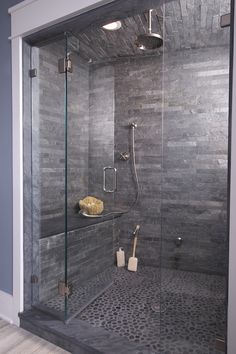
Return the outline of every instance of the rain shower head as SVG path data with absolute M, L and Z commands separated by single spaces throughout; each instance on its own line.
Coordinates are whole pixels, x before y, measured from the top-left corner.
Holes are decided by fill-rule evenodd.
M 136 43 L 137 47 L 142 50 L 154 50 L 159 48 L 163 45 L 163 41 L 162 37 L 158 34 L 152 33 L 148 33 L 150 34 L 143 34 L 138 36 Z
M 160 48 L 163 44 L 163 39 L 161 35 L 156 33 L 153 33 L 152 30 L 152 9 L 150 9 L 148 15 L 148 33 L 139 35 L 135 43 L 138 48 L 142 50 L 154 50 Z

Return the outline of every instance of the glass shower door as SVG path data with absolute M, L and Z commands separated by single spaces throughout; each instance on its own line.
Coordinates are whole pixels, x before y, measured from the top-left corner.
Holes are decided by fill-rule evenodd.
M 130 347 L 135 344 L 146 345 L 151 349 L 156 350 L 159 344 L 160 322 L 160 249 L 161 229 L 160 225 L 161 183 L 161 162 L 162 144 L 161 137 L 162 115 L 162 58 L 161 51 L 152 55 L 144 55 L 134 43 L 137 37 L 136 26 L 132 26 L 132 34 L 127 45 L 123 48 L 126 55 L 111 58 L 109 53 L 103 52 L 104 58 L 99 61 L 86 55 L 89 49 L 84 44 L 91 41 L 96 49 L 95 55 L 99 55 L 98 41 L 107 38 L 107 49 L 110 45 L 116 47 L 116 40 L 113 44 L 109 33 L 100 28 L 97 29 L 97 37 L 94 37 L 94 27 L 85 29 L 85 34 L 79 34 L 79 41 L 73 37 L 69 39 L 79 43 L 72 47 L 77 48 L 72 75 L 68 74 L 69 78 L 68 93 L 72 104 L 78 104 L 74 123 L 78 120 L 78 114 L 85 114 L 78 128 L 88 123 L 89 136 L 79 149 L 84 148 L 83 161 L 88 161 L 90 173 L 85 172 L 89 188 L 83 191 L 82 184 L 78 184 L 78 199 L 89 194 L 103 200 L 109 213 L 112 204 L 115 209 L 129 211 L 117 219 L 95 224 L 72 231 L 68 233 L 68 267 L 69 277 L 72 281 L 73 291 L 68 301 L 69 316 L 74 316 L 91 324 L 130 339 Z M 114 204 L 114 194 L 103 192 L 103 167 L 114 169 L 114 163 L 117 170 L 117 190 Z M 138 269 L 136 273 L 127 270 L 128 259 L 132 256 L 135 229 L 139 225 L 141 226 L 137 245 Z M 114 266 L 115 260 L 114 253 L 120 246 L 126 250 L 126 267 L 119 269 Z M 158 6 L 153 13 L 154 30 L 159 33 L 162 25 L 162 8 Z M 146 27 L 147 15 L 146 11 L 138 16 L 126 19 L 127 27 L 132 21 L 140 23 L 139 32 L 143 31 L 142 22 Z M 139 188 L 137 185 L 132 157 L 133 133 L 134 132 L 135 165 L 139 180 Z M 80 89 L 85 93 L 89 92 L 90 98 L 83 99 L 85 112 L 77 94 Z M 82 217 L 78 219 L 81 225 L 91 219 Z M 109 182 L 107 175 L 106 183 L 111 190 L 114 182 Z M 131 153 L 129 158 L 125 161 L 125 153 Z M 68 130 L 73 122 L 68 119 Z M 122 33 L 127 36 L 125 24 Z M 123 34 L 118 32 L 115 36 L 121 38 Z M 85 109 L 87 100 L 89 100 L 89 109 Z M 108 287 L 114 278 L 114 286 Z M 136 203 L 137 189 L 139 198 Z M 77 64 L 80 71 L 78 76 Z M 89 86 L 87 82 L 89 75 Z
M 96 48 L 98 42 L 94 36 L 94 27 L 90 26 L 82 33 L 68 38 L 68 56 L 72 62 L 72 71 L 67 75 L 68 85 L 68 205 L 67 262 L 68 280 L 72 289 L 67 302 L 67 319 L 74 317 L 81 319 L 91 324 L 114 332 L 130 339 L 130 345 L 138 343 L 145 345 L 154 350 L 158 348 L 160 336 L 160 266 L 161 236 L 161 207 L 162 114 L 163 104 L 162 78 L 163 74 L 162 50 L 145 56 L 135 44 L 137 37 L 136 27 L 132 27 L 132 36 L 124 50 L 124 57 L 117 56 L 112 58 L 106 52 L 102 60 L 97 60 L 86 44 L 91 41 Z M 88 195 L 96 197 L 104 202 L 106 214 L 113 210 L 130 211 L 119 218 L 104 219 L 85 217 L 78 208 L 74 213 L 73 206 Z M 127 271 L 128 258 L 132 256 L 135 228 L 141 224 L 136 255 L 139 260 L 137 272 Z M 159 33 L 162 28 L 162 3 L 158 2 L 153 13 L 153 30 Z M 124 247 L 126 255 L 126 267 L 121 269 L 115 267 L 115 252 L 120 247 Z M 127 25 L 133 21 L 139 23 L 141 34 L 147 23 L 147 12 L 127 19 Z M 132 152 L 132 134 L 134 130 L 134 137 L 136 161 L 135 165 L 139 180 L 139 188 L 136 184 Z M 97 35 L 102 41 L 105 36 L 115 48 L 117 42 L 111 43 L 110 34 L 98 27 Z M 116 189 L 115 174 L 117 172 L 117 193 L 107 191 Z M 77 188 L 74 195 L 69 191 L 73 185 Z M 125 153 L 131 153 L 128 159 L 124 160 Z M 75 220 L 74 227 L 69 221 Z M 94 54 L 99 55 L 99 47 Z M 133 47 L 129 48 L 132 39 Z M 139 198 L 136 203 L 137 191 Z M 73 177 L 73 168 L 76 172 Z M 113 279 L 115 284 L 111 286 Z
M 31 229 L 32 245 L 31 252 L 32 256 L 31 297 L 33 305 L 64 320 L 64 298 L 59 294 L 60 284 L 65 284 L 65 241 L 64 237 L 66 228 L 65 221 L 65 137 L 65 107 L 64 103 L 65 81 L 65 76 L 58 71 L 58 61 L 65 56 L 65 38 L 61 39 L 50 41 L 46 44 L 32 47 L 31 52 L 31 120 L 31 162 L 27 161 L 31 166 L 31 218 L 32 222 Z
M 89 57 L 83 56 L 80 41 L 76 36 L 67 35 L 67 58 L 70 68 L 66 73 L 67 135 L 67 218 L 66 251 L 67 277 L 69 292 L 66 301 L 66 319 L 77 316 L 90 303 L 111 285 L 114 261 L 113 224 L 114 196 L 117 186 L 117 171 L 114 165 L 114 83 L 112 67 L 96 64 L 91 61 Z

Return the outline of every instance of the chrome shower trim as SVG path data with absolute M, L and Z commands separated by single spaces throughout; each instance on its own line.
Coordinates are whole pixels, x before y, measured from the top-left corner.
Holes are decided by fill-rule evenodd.
M 128 161 L 130 158 L 130 153 L 128 152 L 122 152 L 124 153 L 119 153 L 120 155 L 120 157 L 119 157 L 121 161 Z
M 132 128 L 137 128 L 138 127 L 137 123 L 133 122 L 130 124 L 131 129 Z

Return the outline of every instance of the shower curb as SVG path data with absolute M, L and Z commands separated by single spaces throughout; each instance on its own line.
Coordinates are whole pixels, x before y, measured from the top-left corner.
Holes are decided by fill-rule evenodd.
M 20 320 L 20 326 L 24 329 L 74 354 L 122 354 L 152 354 L 154 353 L 143 346 L 132 344 L 128 340 L 113 333 L 100 328 L 96 328 L 87 323 L 87 322 L 76 319 L 71 320 L 69 324 L 65 324 L 61 321 L 56 319 L 52 316 L 44 313 L 38 310 L 32 309 L 19 314 Z

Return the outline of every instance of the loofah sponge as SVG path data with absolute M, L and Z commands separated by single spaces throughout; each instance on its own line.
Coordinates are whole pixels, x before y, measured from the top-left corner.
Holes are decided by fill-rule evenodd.
M 79 205 L 82 211 L 83 211 L 89 215 L 98 215 L 102 213 L 104 209 L 104 202 L 94 197 L 88 196 L 82 200 L 79 201 Z

